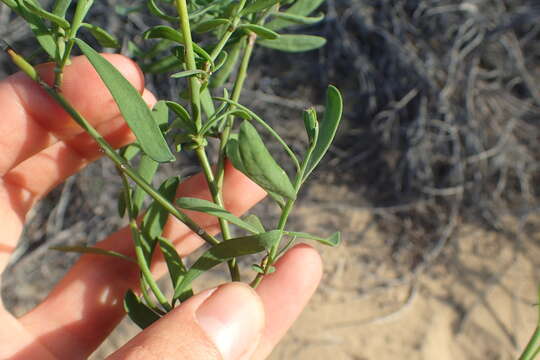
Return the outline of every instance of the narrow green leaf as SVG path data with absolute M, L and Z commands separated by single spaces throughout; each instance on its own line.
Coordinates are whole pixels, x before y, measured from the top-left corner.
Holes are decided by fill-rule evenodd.
M 25 20 L 35 36 L 44 51 L 48 54 L 51 59 L 57 59 L 57 44 L 52 34 L 43 21 L 26 7 L 20 2 L 1 0 L 4 3 Z
M 184 40 L 182 34 L 178 31 L 169 26 L 162 25 L 158 25 L 149 29 L 145 31 L 142 35 L 144 39 L 155 39 L 157 38 L 162 39 L 166 39 L 183 45 Z
M 156 16 L 162 19 L 172 22 L 177 22 L 179 21 L 179 17 L 172 16 L 168 15 L 159 8 L 155 1 L 156 0 L 147 0 L 147 6 L 150 12 Z
M 53 246 L 48 249 L 64 252 L 68 252 L 84 254 L 92 254 L 109 256 L 118 258 L 132 262 L 136 263 L 136 260 L 130 257 L 123 254 L 117 252 L 95 247 L 79 246 Z
M 175 159 L 168 146 L 158 126 L 155 122 L 149 109 L 139 93 L 121 74 L 115 67 L 83 41 L 76 38 L 77 45 L 92 64 L 111 93 L 121 112 L 124 118 L 133 132 L 136 136 L 138 142 L 145 153 L 157 162 L 169 162 Z
M 300 232 L 294 232 L 286 231 L 285 234 L 294 237 L 302 238 L 306 239 L 315 240 L 325 245 L 328 245 L 333 247 L 338 246 L 341 242 L 341 236 L 340 232 L 337 232 L 333 234 L 329 237 L 328 238 L 324 238 L 312 235 L 308 233 Z
M 195 18 L 203 15 L 214 8 L 215 7 L 219 5 L 219 1 L 214 1 L 213 3 L 208 6 L 204 8 L 202 8 L 189 14 L 189 19 L 191 20 Z
M 179 72 L 174 74 L 169 77 L 174 78 L 179 78 L 190 77 L 201 74 L 206 74 L 206 72 L 202 70 L 187 70 L 185 71 Z
M 160 316 L 153 311 L 146 305 L 142 303 L 132 290 L 128 290 L 124 297 L 124 308 L 126 312 L 133 322 L 138 325 L 142 330 L 149 326 L 156 321 L 160 319 Z
M 71 26 L 69 22 L 64 19 L 64 18 L 52 13 L 45 10 L 30 1 L 24 0 L 24 3 L 28 10 L 37 16 L 41 17 L 42 19 L 46 19 L 57 25 L 65 30 L 69 30 Z
M 153 74 L 159 74 L 168 73 L 172 71 L 176 71 L 182 68 L 183 63 L 174 55 L 169 55 L 171 56 L 166 56 L 150 63 L 151 64 L 141 65 L 143 72 Z
M 218 18 L 219 19 L 213 19 L 207 20 L 197 24 L 194 28 L 194 31 L 198 33 L 203 33 L 208 32 L 217 28 L 221 26 L 230 24 L 230 20 L 226 19 L 222 19 Z
M 209 270 L 215 266 L 230 259 L 246 255 L 255 254 L 266 250 L 270 250 L 281 238 L 282 232 L 277 230 L 266 232 L 266 233 L 244 237 L 230 239 L 212 247 L 208 250 L 195 262 L 175 289 L 174 299 L 180 299 L 185 290 L 189 287 L 193 281 L 204 272 Z
M 266 232 L 266 231 L 262 222 L 258 216 L 254 214 L 249 214 L 251 215 L 246 216 L 243 220 L 254 228 L 258 230 L 258 233 L 262 233 Z
M 269 152 L 254 126 L 248 121 L 244 121 L 240 127 L 238 143 L 238 148 L 239 154 L 242 160 L 242 165 L 247 176 L 260 186 L 267 190 L 291 199 L 296 199 L 296 192 L 287 174 L 276 162 Z
M 254 227 L 250 224 L 242 220 L 218 205 L 214 203 L 203 199 L 195 198 L 184 197 L 177 200 L 176 202 L 179 207 L 184 209 L 189 210 L 200 212 L 212 215 L 223 219 L 244 229 L 256 234 L 260 232 L 258 228 Z
M 276 4 L 280 1 L 278 0 L 256 0 L 242 10 L 241 15 L 244 16 L 253 13 L 259 12 L 259 11 L 267 9 Z
M 239 151 L 238 140 L 236 139 L 232 139 L 232 138 L 228 141 L 227 145 L 226 150 L 227 157 L 232 163 L 235 168 L 245 174 L 246 172 L 243 162 L 242 158 Z
M 297 0 L 291 7 L 286 10 L 286 13 L 293 15 L 303 16 L 307 16 L 320 7 L 325 0 Z M 266 26 L 271 29 L 276 31 L 281 29 L 295 24 L 296 23 L 281 19 L 276 19 L 269 22 Z
M 277 13 L 272 13 L 272 17 L 273 16 L 280 19 L 288 21 L 294 24 L 303 25 L 310 25 L 315 24 L 323 20 L 324 18 L 324 14 L 319 14 L 318 16 L 312 17 L 303 16 L 287 13 L 279 12 L 275 12 Z
M 197 131 L 188 111 L 181 105 L 177 103 L 170 101 L 165 101 L 166 105 L 177 115 L 180 121 L 181 128 L 186 131 L 190 133 L 195 133 Z
M 70 30 L 68 37 L 71 39 L 75 38 L 78 31 L 90 9 L 94 2 L 94 0 L 78 0 L 77 5 L 75 9 Z
M 208 88 L 206 88 L 202 90 L 200 95 L 201 99 L 201 106 L 208 119 L 209 118 L 213 116 L 215 112 L 215 108 L 211 94 Z
M 326 44 L 326 39 L 318 36 L 289 34 L 285 34 L 274 40 L 259 40 L 258 43 L 262 46 L 273 49 L 288 52 L 302 52 L 314 50 L 320 48 Z
M 104 29 L 98 26 L 91 24 L 85 23 L 81 23 L 81 27 L 88 29 L 94 38 L 98 41 L 101 46 L 109 48 L 119 48 L 120 46 L 118 40 L 114 36 L 110 34 Z
M 72 2 L 72 0 L 57 0 L 53 8 L 53 13 L 58 16 L 65 18 L 66 13 L 68 9 Z
M 150 260 L 154 249 L 157 238 L 161 235 L 168 219 L 169 213 L 161 204 L 156 201 L 154 201 L 147 210 L 143 218 L 141 225 L 141 231 L 143 243 L 143 247 L 145 252 L 145 257 Z M 176 193 L 180 180 L 178 177 L 172 177 L 163 182 L 163 184 L 159 187 L 158 192 L 167 200 L 172 203 L 176 197 Z
M 319 131 L 318 139 L 312 154 L 308 162 L 304 175 L 304 180 L 306 179 L 327 152 L 334 138 L 340 123 L 342 117 L 343 107 L 343 102 L 342 97 L 338 89 L 330 85 L 327 91 L 326 108 L 323 120 L 320 126 Z
M 182 260 L 173 244 L 167 239 L 160 236 L 158 240 L 160 248 L 164 256 L 172 283 L 173 288 L 177 286 L 178 282 L 187 271 L 182 261 Z
M 254 24 L 244 24 L 240 26 L 239 25 L 239 29 L 244 29 L 248 31 L 248 32 L 252 32 L 264 39 L 271 40 L 277 39 L 281 36 L 280 35 L 274 31 L 267 28 L 266 27 Z
M 209 87 L 214 88 L 222 86 L 227 80 L 230 76 L 234 69 L 239 57 L 242 44 L 239 40 L 232 47 L 227 57 L 226 61 L 221 68 L 219 72 L 215 73 L 211 79 Z M 218 67 L 219 68 L 216 64 L 216 72 Z

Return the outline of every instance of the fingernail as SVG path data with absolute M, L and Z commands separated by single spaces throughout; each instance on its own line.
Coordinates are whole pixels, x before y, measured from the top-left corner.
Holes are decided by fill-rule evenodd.
M 254 343 L 258 342 L 263 328 L 264 320 L 264 312 L 262 304 L 255 292 L 245 284 L 231 283 L 220 287 L 207 299 L 200 305 L 196 312 L 198 323 L 214 343 L 225 360 L 236 360 L 255 348 Z

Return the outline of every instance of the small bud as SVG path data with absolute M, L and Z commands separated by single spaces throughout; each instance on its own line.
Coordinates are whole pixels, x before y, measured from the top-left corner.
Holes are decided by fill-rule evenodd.
M 319 125 L 317 119 L 317 114 L 315 108 L 311 108 L 304 111 L 304 122 L 306 130 L 310 143 L 312 143 L 317 140 L 316 139 L 318 135 L 318 131 Z
M 21 56 L 14 51 L 6 42 L 2 42 L 0 45 L 4 51 L 6 51 L 11 58 L 15 65 L 33 80 L 35 81 L 39 81 L 39 75 L 36 69 Z

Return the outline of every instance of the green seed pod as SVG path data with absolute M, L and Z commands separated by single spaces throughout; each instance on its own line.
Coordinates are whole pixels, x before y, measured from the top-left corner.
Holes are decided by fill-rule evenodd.
M 21 56 L 8 46 L 5 50 L 11 58 L 15 65 L 33 80 L 35 81 L 39 81 L 39 75 L 36 69 Z

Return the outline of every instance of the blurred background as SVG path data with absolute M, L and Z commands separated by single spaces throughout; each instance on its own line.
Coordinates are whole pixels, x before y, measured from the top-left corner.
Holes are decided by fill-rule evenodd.
M 345 242 L 337 249 L 320 248 L 325 264 L 325 279 L 307 309 L 273 355 L 271 359 L 502 359 L 515 359 L 524 347 L 537 321 L 536 295 L 540 277 L 540 1 L 517 0 L 329 0 L 321 9 L 328 15 L 322 23 L 297 30 L 326 37 L 329 42 L 323 49 L 302 54 L 284 54 L 261 48 L 256 51 L 241 102 L 252 108 L 297 147 L 304 146 L 302 109 L 323 103 L 328 82 L 341 88 L 346 104 L 344 121 L 335 144 L 303 191 L 290 227 L 326 236 L 339 229 Z M 24 314 L 43 298 L 78 256 L 49 251 L 51 245 L 92 244 L 125 223 L 117 217 L 115 198 L 119 189 L 114 167 L 109 161 L 99 161 L 61 185 L 36 206 L 10 266 L 2 278 L 2 298 L 13 314 Z M 92 14 L 95 22 L 121 39 L 123 53 L 129 54 L 128 39 L 141 43 L 140 34 L 156 20 L 136 10 L 141 1 L 112 0 L 96 2 Z M 0 8 L 0 37 L 27 56 L 35 49 L 26 25 L 2 4 Z M 93 357 L 99 360 L 120 346 L 138 330 L 124 323 Z M 165 74 L 148 78 L 148 87 L 162 98 L 175 97 L 178 89 Z M 163 168 L 159 178 L 175 175 L 188 176 L 198 171 L 190 154 L 185 154 L 174 167 Z M 256 206 L 256 213 L 271 221 L 278 215 L 270 203 Z M 16 71 L 4 55 L 0 59 L 0 78 Z M 224 280 L 217 273 L 206 276 L 199 289 Z

